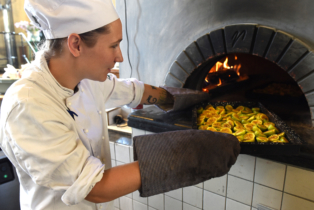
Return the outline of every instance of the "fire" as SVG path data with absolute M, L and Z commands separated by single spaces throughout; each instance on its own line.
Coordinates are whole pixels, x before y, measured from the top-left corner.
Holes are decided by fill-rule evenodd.
M 241 66 L 239 68 L 239 65 L 232 66 L 231 67 L 228 63 L 229 58 L 227 56 L 223 62 L 218 61 L 218 63 L 217 61 L 214 67 L 212 67 L 212 69 L 208 72 L 211 73 L 221 71 L 223 71 L 231 69 L 236 71 L 237 67 L 238 69 L 239 70 Z M 235 56 L 234 60 L 237 60 L 237 56 Z M 237 72 L 238 74 L 238 71 Z
M 232 58 L 229 54 L 228 58 L 227 55 L 224 60 L 219 61 L 211 68 L 206 77 L 204 82 L 204 86 L 202 88 L 203 92 L 208 92 L 213 89 L 219 86 L 223 86 L 228 84 L 228 83 L 237 81 L 246 76 L 244 75 L 245 76 L 240 75 L 241 64 L 239 63 L 238 58 L 235 54 Z M 235 65 L 230 65 L 229 62 L 233 64 Z
M 222 83 L 221 79 L 219 77 L 219 84 L 218 82 L 217 86 L 220 86 Z
M 224 69 L 230 69 L 231 68 L 228 64 L 228 58 L 227 56 L 223 64 Z

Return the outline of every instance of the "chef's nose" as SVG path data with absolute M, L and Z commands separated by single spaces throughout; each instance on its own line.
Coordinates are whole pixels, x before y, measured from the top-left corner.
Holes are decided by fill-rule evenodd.
M 123 62 L 123 58 L 122 53 L 120 47 L 119 48 L 119 49 L 117 53 L 117 55 L 115 61 L 116 62 Z

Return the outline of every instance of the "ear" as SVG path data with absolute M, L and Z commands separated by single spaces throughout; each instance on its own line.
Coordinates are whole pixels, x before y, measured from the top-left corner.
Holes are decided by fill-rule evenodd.
M 74 57 L 76 57 L 80 56 L 80 55 L 82 51 L 81 47 L 82 41 L 79 35 L 74 33 L 73 33 L 68 36 L 68 38 L 67 45 L 70 52 Z

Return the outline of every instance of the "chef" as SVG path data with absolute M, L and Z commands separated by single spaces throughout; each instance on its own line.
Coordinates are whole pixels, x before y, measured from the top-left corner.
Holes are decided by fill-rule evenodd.
M 106 114 L 105 109 L 124 105 L 135 107 L 140 104 L 157 104 L 161 107 L 173 107 L 172 111 L 179 110 L 205 99 L 204 94 L 197 91 L 169 88 L 159 88 L 145 84 L 135 79 L 118 79 L 110 72 L 116 62 L 123 62 L 120 46 L 123 37 L 121 22 L 110 0 L 26 0 L 24 5 L 26 13 L 35 26 L 42 30 L 47 40 L 42 50 L 37 53 L 35 59 L 24 71 L 22 77 L 8 89 L 3 100 L 1 110 L 0 145 L 4 152 L 16 168 L 20 184 L 20 204 L 22 210 L 35 209 L 85 209 L 114 209 L 112 200 L 139 189 L 141 196 L 149 196 L 186 186 L 193 185 L 216 176 L 221 176 L 228 172 L 239 153 L 239 144 L 236 138 L 231 135 L 214 133 L 209 131 L 197 131 L 191 130 L 150 135 L 134 139 L 134 162 L 122 166 L 111 168 Z M 201 143 L 196 148 L 189 145 L 192 139 Z M 189 101 L 188 96 L 194 99 Z M 186 151 L 188 155 L 183 155 Z

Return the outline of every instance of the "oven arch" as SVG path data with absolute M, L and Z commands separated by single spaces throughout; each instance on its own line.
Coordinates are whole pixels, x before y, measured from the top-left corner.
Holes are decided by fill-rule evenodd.
M 186 87 L 186 83 L 190 77 L 204 77 L 207 75 L 202 75 L 202 66 L 214 65 L 219 60 L 223 57 L 231 53 L 243 53 L 258 56 L 273 62 L 285 71 L 298 83 L 306 98 L 311 111 L 311 120 L 314 127 L 314 52 L 301 41 L 291 35 L 279 30 L 257 24 L 237 24 L 235 25 L 228 25 L 223 28 L 212 31 L 202 36 L 188 46 L 177 56 L 176 60 L 172 63 L 166 76 L 164 82 L 166 86 L 177 87 Z M 200 90 L 200 87 L 188 86 L 191 88 Z

